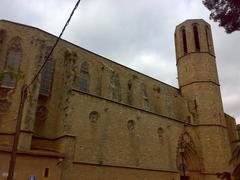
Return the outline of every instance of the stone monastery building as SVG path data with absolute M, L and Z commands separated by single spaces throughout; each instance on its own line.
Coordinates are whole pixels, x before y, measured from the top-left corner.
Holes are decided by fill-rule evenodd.
M 27 93 L 22 115 L 15 173 L 16 180 L 142 180 L 218 180 L 216 173 L 225 173 L 230 178 L 239 180 L 240 174 L 240 165 L 229 163 L 234 148 L 232 142 L 238 139 L 235 120 L 230 116 L 224 113 L 220 91 L 213 43 L 210 25 L 203 20 L 198 19 L 186 21 L 176 27 L 175 35 L 176 59 L 179 87 L 173 87 L 100 56 L 64 40 L 61 40 L 50 59 L 46 64 L 38 79 L 32 85 Z M 16 122 L 21 96 L 21 90 L 24 85 L 29 84 L 39 69 L 52 46 L 56 40 L 55 36 L 36 28 L 0 19 L 0 69 L 2 73 L 0 84 L 0 180 L 6 179 L 11 155 L 13 141 L 16 130 Z

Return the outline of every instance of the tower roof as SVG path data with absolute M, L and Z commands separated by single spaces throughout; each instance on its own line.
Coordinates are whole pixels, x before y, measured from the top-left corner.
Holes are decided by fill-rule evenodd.
M 186 20 L 178 25 L 176 26 L 176 30 L 177 29 L 182 26 L 188 24 L 192 24 L 196 23 L 203 24 L 207 24 L 209 26 L 211 25 L 203 19 L 189 19 L 187 20 Z

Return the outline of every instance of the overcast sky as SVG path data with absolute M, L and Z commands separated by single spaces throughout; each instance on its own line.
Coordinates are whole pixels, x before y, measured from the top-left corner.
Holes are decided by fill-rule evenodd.
M 240 31 L 230 34 L 226 34 L 223 29 L 209 19 L 209 11 L 205 8 L 200 0 L 101 0 L 82 0 L 63 38 L 80 46 L 145 74 L 176 87 L 178 86 L 176 76 L 177 78 L 174 41 L 174 31 L 176 25 L 187 19 L 194 18 L 202 18 L 211 24 L 212 28 L 216 54 L 218 70 L 221 86 L 222 95 L 225 112 L 236 118 L 239 123 L 240 123 L 240 42 Z M 54 34 L 58 35 L 67 19 L 69 14 L 77 0 L 1 0 L 0 13 L 0 18 L 17 22 L 37 27 Z

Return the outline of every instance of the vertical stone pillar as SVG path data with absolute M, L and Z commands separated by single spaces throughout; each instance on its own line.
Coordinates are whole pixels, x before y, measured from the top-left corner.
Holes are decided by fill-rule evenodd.
M 62 164 L 61 179 L 59 180 L 72 180 L 73 166 L 74 157 L 75 149 L 75 137 L 70 135 L 66 135 L 61 139 L 61 143 L 60 152 L 64 154 L 64 158 Z
M 34 132 L 34 126 L 36 117 L 36 113 L 38 102 L 40 83 L 40 75 L 36 80 L 29 88 L 27 93 L 27 97 L 25 101 L 21 125 L 21 130 L 19 138 L 18 148 L 22 150 L 29 150 L 31 147 L 32 140 L 32 136 Z M 41 65 L 42 61 L 41 62 L 43 52 L 42 52 L 45 48 L 45 42 L 44 40 L 36 39 L 32 39 L 31 44 L 34 48 L 35 46 L 35 51 L 32 51 L 32 58 L 31 64 L 29 64 L 28 72 L 25 73 L 27 74 L 31 74 L 31 76 L 26 77 L 27 79 L 27 84 L 29 84 L 39 69 Z

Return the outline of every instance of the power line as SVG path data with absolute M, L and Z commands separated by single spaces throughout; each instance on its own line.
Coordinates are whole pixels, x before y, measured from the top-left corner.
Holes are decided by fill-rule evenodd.
M 63 28 L 60 34 L 54 44 L 49 52 L 49 53 L 46 57 L 42 65 L 38 71 L 29 84 L 29 85 L 26 86 L 26 90 L 32 85 L 39 75 L 47 62 L 52 54 L 57 45 L 61 38 L 66 28 L 69 24 L 73 15 L 74 15 L 75 10 L 78 8 L 79 4 L 81 1 L 82 0 L 78 0 L 70 15 Z
M 26 101 L 27 92 L 26 90 L 32 85 L 39 75 L 47 62 L 52 54 L 57 45 L 61 38 L 66 28 L 71 20 L 71 19 L 81 0 L 78 0 L 70 15 L 61 32 L 56 41 L 52 47 L 51 50 L 47 56 L 44 60 L 44 61 L 40 68 L 29 84 L 23 86 L 21 92 L 21 96 L 20 103 L 18 111 L 16 126 L 16 132 L 14 136 L 14 141 L 13 143 L 11 157 L 9 165 L 8 175 L 7 180 L 13 180 L 14 173 L 16 162 L 17 149 L 18 145 L 19 137 L 21 128 L 22 112 L 23 114 L 24 105 L 25 99 Z

